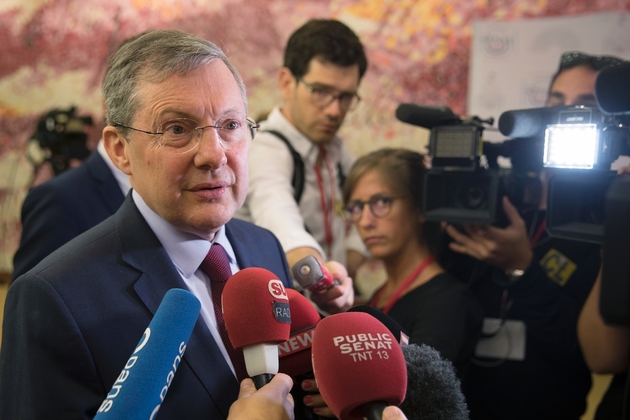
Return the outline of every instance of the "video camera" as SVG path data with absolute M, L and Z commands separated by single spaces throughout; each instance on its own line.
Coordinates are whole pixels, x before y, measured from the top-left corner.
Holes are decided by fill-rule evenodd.
M 85 160 L 90 152 L 86 145 L 87 139 L 86 126 L 94 125 L 91 117 L 78 117 L 76 113 L 77 107 L 73 106 L 67 109 L 51 109 L 39 119 L 36 130 L 29 144 L 27 157 L 36 167 L 47 161 L 51 163 L 54 173 L 58 175 L 67 169 L 71 159 Z
M 466 224 L 493 224 L 499 226 L 507 226 L 507 220 L 503 212 L 501 201 L 501 196 L 507 196 L 521 213 L 535 210 L 540 202 L 541 184 L 536 172 L 540 164 L 536 152 L 536 144 L 529 139 L 499 143 L 483 142 L 483 130 L 493 124 L 493 118 L 483 120 L 477 117 L 461 118 L 445 107 L 435 107 L 410 104 L 400 104 L 396 111 L 396 117 L 403 122 L 430 129 L 429 154 L 432 159 L 432 167 L 426 174 L 424 180 L 423 215 L 426 220 Z M 498 156 L 513 158 L 513 169 L 500 168 L 498 164 Z M 538 148 L 542 157 L 542 148 Z M 485 155 L 485 163 L 481 157 Z
M 546 220 L 547 229 L 552 236 L 601 244 L 604 236 L 604 205 L 606 191 L 616 177 L 616 173 L 610 170 L 611 165 L 620 155 L 628 155 L 630 151 L 630 132 L 620 116 L 608 114 L 595 107 L 581 106 L 563 106 L 507 111 L 501 115 L 498 126 L 502 134 L 514 138 L 536 138 L 543 147 L 542 166 L 549 171 Z

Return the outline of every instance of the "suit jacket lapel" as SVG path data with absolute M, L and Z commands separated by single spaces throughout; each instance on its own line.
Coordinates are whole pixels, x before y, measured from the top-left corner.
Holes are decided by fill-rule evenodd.
M 142 273 L 134 285 L 134 289 L 142 301 L 154 316 L 167 290 L 174 288 L 188 289 L 163 247 L 138 210 L 129 193 L 118 215 L 117 226 L 123 248 L 122 257 L 124 261 Z M 188 343 L 183 360 L 195 374 L 226 418 L 231 405 L 238 397 L 239 385 L 202 317 L 200 315 Z

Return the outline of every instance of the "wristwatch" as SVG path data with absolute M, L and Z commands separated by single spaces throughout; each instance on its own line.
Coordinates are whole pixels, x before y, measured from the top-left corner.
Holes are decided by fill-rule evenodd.
M 508 281 L 511 283 L 515 282 L 521 278 L 525 273 L 525 270 L 517 269 L 513 270 L 513 271 L 506 273 L 508 278 Z

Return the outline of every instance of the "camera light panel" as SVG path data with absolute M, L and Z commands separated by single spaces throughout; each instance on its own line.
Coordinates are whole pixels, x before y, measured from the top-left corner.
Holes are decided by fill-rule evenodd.
M 596 124 L 555 124 L 547 126 L 545 133 L 543 165 L 546 167 L 561 168 L 586 169 L 591 169 L 595 166 L 598 156 L 598 129 Z

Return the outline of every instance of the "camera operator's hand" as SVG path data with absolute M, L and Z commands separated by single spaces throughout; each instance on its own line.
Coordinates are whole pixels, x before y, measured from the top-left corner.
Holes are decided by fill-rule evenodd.
M 449 244 L 450 249 L 456 252 L 469 255 L 476 259 L 490 264 L 508 272 L 519 269 L 524 270 L 530 265 L 533 255 L 528 238 L 525 223 L 507 197 L 503 197 L 502 206 L 510 224 L 504 229 L 492 226 L 463 225 L 467 235 L 460 232 L 452 225 L 447 226 L 446 231 L 455 241 Z

